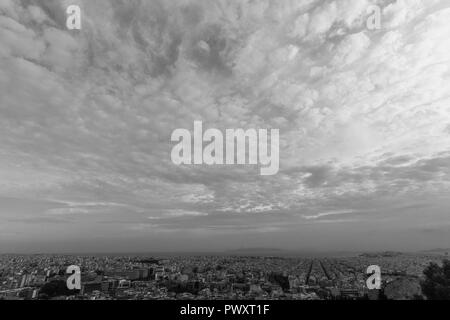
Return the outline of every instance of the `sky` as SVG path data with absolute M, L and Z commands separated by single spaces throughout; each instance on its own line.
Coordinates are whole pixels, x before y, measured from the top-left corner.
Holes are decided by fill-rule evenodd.
M 75 252 L 208 251 L 255 247 L 318 251 L 418 250 L 450 246 L 450 3 L 446 0 L 281 0 L 214 0 L 143 1 L 137 0 L 0 0 L 0 252 Z M 194 121 L 203 121 L 204 128 L 280 129 L 280 171 L 275 176 L 261 176 L 256 166 L 175 166 L 171 160 L 171 133 L 178 128 L 192 129 Z M 73 3 L 81 7 L 82 30 L 66 29 L 66 8 Z M 368 29 L 366 24 L 369 4 L 381 8 L 381 29 Z

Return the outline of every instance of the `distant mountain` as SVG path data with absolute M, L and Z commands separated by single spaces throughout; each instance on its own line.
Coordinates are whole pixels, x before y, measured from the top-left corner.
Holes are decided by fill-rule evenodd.
M 450 253 L 450 249 L 446 248 L 448 249 L 440 248 L 435 248 L 437 249 L 424 250 L 420 252 L 425 253 L 431 253 L 446 254 Z
M 264 254 L 264 255 L 271 254 L 280 254 L 287 253 L 289 252 L 281 249 L 273 248 L 242 248 L 240 249 L 229 250 L 225 253 L 232 254 L 259 254 L 257 255 Z
M 311 258 L 330 257 L 345 257 L 356 256 L 355 252 L 326 252 L 311 250 L 289 250 L 274 248 L 240 248 L 242 249 L 237 249 L 225 251 L 221 254 L 228 255 L 236 255 L 259 256 L 263 256 L 286 257 L 307 257 Z
M 387 252 L 377 252 L 363 253 L 359 255 L 362 257 L 372 258 L 389 257 L 396 257 L 404 254 L 400 252 L 385 251 Z
M 228 250 L 227 252 L 230 253 L 237 252 L 241 253 L 254 252 L 276 252 L 281 253 L 279 252 L 284 252 L 284 250 L 273 248 L 243 248 L 241 249 Z

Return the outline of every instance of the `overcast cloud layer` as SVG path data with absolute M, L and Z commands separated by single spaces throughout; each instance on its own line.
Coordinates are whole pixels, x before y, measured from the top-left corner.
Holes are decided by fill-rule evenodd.
M 268 247 L 321 250 L 421 249 L 450 246 L 450 5 L 447 0 L 225 1 L 118 1 L 0 0 L 0 251 L 83 251 L 218 250 L 241 247 Z M 192 129 L 194 120 L 202 120 L 207 128 L 280 128 L 280 173 L 270 177 L 260 177 L 258 168 L 245 166 L 174 166 L 170 159 L 172 131 L 177 128 Z M 65 26 L 65 10 L 70 3 L 82 6 L 82 31 L 68 31 Z M 382 7 L 382 30 L 366 29 L 367 5 L 376 3 Z

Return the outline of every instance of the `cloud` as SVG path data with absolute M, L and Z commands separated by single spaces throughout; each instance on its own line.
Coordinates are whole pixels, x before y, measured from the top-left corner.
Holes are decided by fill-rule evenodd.
M 181 209 L 177 209 L 175 210 L 168 210 L 168 211 L 164 213 L 163 217 L 170 218 L 189 217 L 207 216 L 208 214 L 200 212 L 190 211 L 185 210 Z
M 340 67 L 344 67 L 349 65 L 361 58 L 364 53 L 370 45 L 370 38 L 366 36 L 364 32 L 359 32 L 361 33 L 353 34 L 348 36 L 339 44 L 332 62 L 335 66 Z
M 356 212 L 352 210 L 343 210 L 341 211 L 332 211 L 319 213 L 315 215 L 302 216 L 306 219 L 309 220 L 314 220 L 319 219 L 324 217 L 337 216 L 352 214 L 353 214 Z
M 446 204 L 441 197 L 449 191 L 449 180 L 450 64 L 448 59 L 450 10 L 446 1 L 282 1 L 238 1 L 233 3 L 201 1 L 76 1 L 82 8 L 83 30 L 74 32 L 65 29 L 65 1 L 0 1 L 0 197 L 19 199 L 41 199 L 53 203 L 33 212 L 32 205 L 9 208 L 5 201 L 0 218 L 17 216 L 11 227 L 22 231 L 19 220 L 24 222 L 32 216 L 71 216 L 78 226 L 99 234 L 108 233 L 101 222 L 108 221 L 118 224 L 115 234 L 124 235 L 121 225 L 147 226 L 150 215 L 152 227 L 139 227 L 142 232 L 152 232 L 159 227 L 166 230 L 201 229 L 203 233 L 278 230 L 301 228 L 302 223 L 339 218 L 351 209 L 362 213 L 355 222 L 386 218 L 387 213 L 399 216 L 393 209 L 420 198 L 426 204 L 439 203 L 442 207 L 430 211 L 429 220 L 437 220 Z M 276 177 L 259 177 L 257 168 L 242 166 L 206 167 L 175 167 L 170 160 L 170 134 L 177 128 L 191 129 L 194 120 L 202 120 L 207 128 L 280 128 L 281 171 Z M 383 14 L 381 30 L 372 31 L 365 29 L 366 7 L 371 4 L 381 5 Z

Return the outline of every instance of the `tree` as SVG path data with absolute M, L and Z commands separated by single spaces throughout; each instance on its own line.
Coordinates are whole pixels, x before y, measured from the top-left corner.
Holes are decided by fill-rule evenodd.
M 68 296 L 73 294 L 74 292 L 70 291 L 67 287 L 66 282 L 62 280 L 53 280 L 53 281 L 46 283 L 41 289 L 40 293 L 41 295 L 45 295 L 50 298 L 60 296 Z
M 288 277 L 285 276 L 279 273 L 271 272 L 273 273 L 269 274 L 268 280 L 273 283 L 277 284 L 284 290 L 282 291 L 286 291 L 290 289 L 290 285 L 289 282 Z
M 421 283 L 423 294 L 430 300 L 450 300 L 450 260 L 444 260 L 441 268 L 437 263 L 432 263 L 424 270 L 425 280 Z

